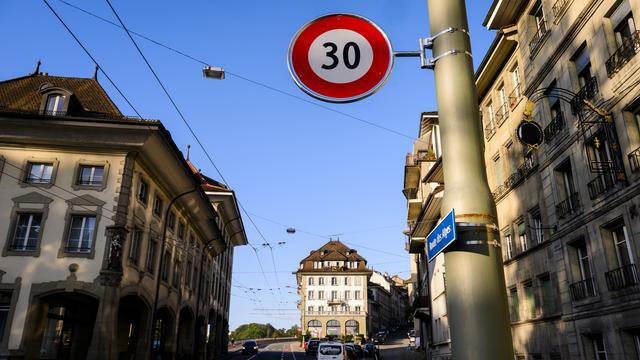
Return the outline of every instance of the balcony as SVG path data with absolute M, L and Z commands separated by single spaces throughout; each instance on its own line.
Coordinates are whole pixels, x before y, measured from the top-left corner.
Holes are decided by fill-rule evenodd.
M 334 298 L 332 299 L 328 299 L 327 302 L 328 305 L 342 304 L 342 303 L 346 302 L 347 299 L 339 298 Z
M 413 254 L 417 254 L 424 253 L 425 250 L 426 240 L 425 238 L 418 238 L 410 237 L 410 239 L 407 245 L 407 249 L 409 253 Z
M 534 35 L 529 44 L 531 57 L 534 57 L 537 52 L 548 35 L 550 30 L 547 28 L 546 21 L 543 20 L 539 22 L 539 26 L 536 33 Z
M 584 100 L 589 100 L 594 99 L 599 92 L 599 89 L 596 77 L 591 77 L 581 89 L 579 90 L 571 101 L 572 107 L 574 114 L 580 113 L 583 107 Z
M 497 187 L 492 193 L 494 200 L 498 200 L 511 189 L 517 187 L 525 178 L 531 174 L 538 164 L 536 158 L 532 156 L 529 156 L 524 158 L 525 160 L 504 182 L 504 183 Z
M 515 108 L 520 101 L 522 97 L 522 93 L 521 89 L 520 84 L 516 84 L 516 85 L 512 91 L 509 95 L 509 105 L 512 111 Z
M 640 50 L 640 31 L 636 31 L 628 37 L 622 38 L 622 45 L 616 49 L 616 50 L 605 63 L 608 76 L 610 79 L 627 64 Z
M 560 219 L 564 219 L 578 212 L 580 206 L 579 199 L 579 195 L 576 191 L 566 199 L 557 204 L 556 207 L 557 217 Z
M 596 296 L 596 289 L 594 279 L 590 278 L 584 280 L 576 282 L 570 285 L 570 290 L 571 296 L 573 301 L 579 301 L 583 300 L 587 298 Z
M 552 8 L 552 11 L 556 20 L 560 17 L 561 17 L 564 12 L 568 7 L 570 0 L 556 0 Z
M 635 264 L 629 264 L 616 269 L 605 273 L 606 280 L 608 289 L 612 291 L 618 290 L 638 284 L 638 278 L 636 269 Z
M 562 112 L 558 112 L 548 125 L 544 129 L 544 133 L 545 141 L 551 141 L 565 126 L 564 118 Z
M 329 316 L 349 315 L 362 315 L 366 314 L 362 311 L 305 311 L 305 315 L 308 316 L 324 316 L 331 315 Z
M 588 183 L 588 187 L 589 195 L 592 200 L 614 188 L 615 182 L 611 174 L 601 174 L 594 179 Z
M 487 141 L 496 133 L 496 128 L 493 122 L 490 122 L 485 128 L 485 137 Z
M 492 191 L 492 195 L 495 201 L 501 198 L 509 189 L 508 187 L 503 184 L 501 184 Z
M 631 172 L 635 173 L 640 171 L 640 147 L 628 154 L 628 157 L 630 165 Z
M 500 126 L 505 122 L 509 115 L 509 109 L 506 104 L 502 104 L 498 109 L 495 114 L 495 118 L 498 125 L 499 126 Z

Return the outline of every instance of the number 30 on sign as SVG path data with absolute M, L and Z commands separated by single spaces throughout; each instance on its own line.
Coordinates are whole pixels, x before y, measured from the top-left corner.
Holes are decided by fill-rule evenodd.
M 297 85 L 306 93 L 318 99 L 329 102 L 344 103 L 359 100 L 376 92 L 387 81 L 393 66 L 393 52 L 392 47 L 385 33 L 374 23 L 360 16 L 348 14 L 331 14 L 316 19 L 303 26 L 296 34 L 290 44 L 288 62 L 290 73 Z

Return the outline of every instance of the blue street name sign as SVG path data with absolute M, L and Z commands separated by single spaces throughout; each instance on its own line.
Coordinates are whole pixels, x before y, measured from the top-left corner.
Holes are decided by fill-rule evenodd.
M 429 263 L 433 259 L 456 239 L 455 214 L 453 208 L 436 226 L 427 237 L 427 254 Z

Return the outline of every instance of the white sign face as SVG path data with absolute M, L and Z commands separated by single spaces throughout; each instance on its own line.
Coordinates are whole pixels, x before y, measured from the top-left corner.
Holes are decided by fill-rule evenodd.
M 373 51 L 368 41 L 361 35 L 355 31 L 344 29 L 328 30 L 313 41 L 309 50 L 309 64 L 314 73 L 324 80 L 334 83 L 342 84 L 352 82 L 359 79 L 368 72 L 373 61 Z
M 385 83 L 393 67 L 393 51 L 387 36 L 377 25 L 360 16 L 348 14 L 330 14 L 311 21 L 298 31 L 290 45 L 288 63 L 291 75 L 297 85 L 305 92 L 318 99 L 329 102 L 344 103 L 358 100 L 373 94 Z

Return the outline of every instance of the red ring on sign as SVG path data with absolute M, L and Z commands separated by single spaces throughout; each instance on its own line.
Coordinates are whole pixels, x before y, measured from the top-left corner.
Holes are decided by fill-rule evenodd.
M 390 71 L 390 64 L 392 60 L 391 47 L 386 37 L 379 28 L 367 20 L 353 15 L 341 14 L 325 16 L 312 22 L 299 33 L 291 50 L 290 61 L 292 68 L 292 73 L 296 75 L 301 83 L 310 90 L 323 97 L 339 99 L 347 99 L 357 98 L 374 90 L 385 81 Z M 314 40 L 325 32 L 336 29 L 346 29 L 359 33 L 370 43 L 373 54 L 373 61 L 369 70 L 363 76 L 356 80 L 348 83 L 334 83 L 323 79 L 314 72 L 309 64 L 308 57 L 309 50 Z

